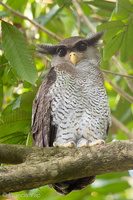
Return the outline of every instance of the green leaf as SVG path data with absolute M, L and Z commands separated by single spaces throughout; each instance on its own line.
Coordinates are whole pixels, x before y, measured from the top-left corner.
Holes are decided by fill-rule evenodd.
M 35 84 L 35 82 L 37 79 L 37 70 L 36 70 L 33 58 L 28 49 L 28 45 L 22 33 L 14 26 L 6 22 L 2 21 L 2 41 L 3 47 L 5 51 L 6 57 L 11 64 L 12 68 L 25 80 L 32 84 Z
M 24 128 L 29 125 L 30 127 L 31 119 L 31 114 L 30 114 L 27 112 L 23 110 L 18 109 L 13 112 L 9 114 L 5 115 L 0 118 L 0 137 L 2 137 L 6 135 L 8 135 L 15 132 L 20 131 Z
M 47 24 L 62 8 L 63 7 L 60 7 L 56 5 L 54 6 L 53 7 L 48 14 L 44 15 L 44 14 L 40 17 L 35 20 L 38 22 L 43 26 Z
M 28 2 L 28 0 L 21 0 L 17 1 L 7 0 L 6 3 L 6 4 L 10 6 L 14 9 L 17 10 L 21 10 L 22 14 L 25 9 L 25 7 Z M 20 7 L 20 5 L 21 5 L 21 6 Z
M 2 137 L 0 135 L 0 143 L 15 144 L 24 144 L 24 146 L 27 138 L 27 134 L 25 134 L 21 132 L 16 132 L 14 133 L 13 133 L 6 135 Z
M 5 69 L 7 81 L 13 86 L 17 86 L 16 87 L 18 86 L 17 74 L 15 73 L 16 71 L 11 68 L 10 69 L 8 68 Z M 5 78 L 5 80 L 6 80 L 6 79 Z
M 60 7 L 64 5 L 65 4 L 69 5 L 73 2 L 70 0 L 54 0 Z
M 118 20 L 114 21 L 113 21 L 102 24 L 97 27 L 98 32 L 99 31 L 103 30 L 107 30 L 106 31 L 104 35 L 103 39 L 107 41 L 108 40 L 115 36 L 117 33 L 123 29 L 124 26 L 125 28 L 125 25 L 122 21 Z
M 118 172 L 116 173 L 112 173 L 100 175 L 96 177 L 96 181 L 91 185 L 92 189 L 92 191 L 95 191 L 101 194 L 107 195 L 110 194 L 110 190 L 112 194 L 118 194 L 118 192 L 123 192 L 121 191 L 125 190 L 130 187 L 130 186 L 127 181 L 122 178 L 124 176 L 126 177 L 128 174 L 128 172 Z
M 83 2 L 81 5 L 82 9 L 84 13 L 84 14 L 88 15 L 93 14 L 93 10 L 88 4 L 88 3 Z
M 92 5 L 102 9 L 103 10 L 107 10 L 112 11 L 115 7 L 115 3 L 114 2 L 101 0 L 99 1 L 100 0 L 97 0 L 93 1 L 87 1 L 88 3 Z
M 98 9 L 96 13 L 96 14 L 100 16 L 104 19 L 105 18 L 110 18 L 111 12 L 112 11 L 106 10 L 104 10 L 104 13 L 102 9 Z
M 63 4 L 64 6 L 65 1 L 63 0 L 55 0 L 56 3 L 61 7 Z
M 133 55 L 133 23 L 130 22 L 128 26 L 127 25 L 127 29 L 124 33 L 122 45 L 120 49 L 121 51 L 121 58 L 122 62 L 125 62 L 129 60 Z
M 1 79 L 0 80 L 0 110 L 1 110 L 3 103 L 3 83 Z
M 114 194 L 115 193 L 122 192 L 122 191 L 127 189 L 128 187 L 129 189 L 129 183 L 128 185 L 127 181 L 120 179 L 112 179 L 112 180 L 110 179 L 109 181 L 105 181 L 105 186 L 104 183 L 104 179 L 103 182 L 103 186 L 99 184 L 99 187 L 95 188 L 95 191 L 101 194 L 103 193 L 104 194 L 109 194 L 110 192 Z M 96 184 L 96 182 L 94 182 L 93 186 L 97 185 Z M 118 186 L 119 184 L 119 188 Z
M 103 53 L 103 56 L 104 60 L 108 59 L 116 53 L 119 49 L 122 43 L 123 35 L 123 33 L 121 33 L 119 34 L 108 42 L 105 46 Z
M 119 19 L 124 19 L 128 17 L 131 13 L 133 10 L 133 5 L 128 1 L 130 0 L 118 0 L 116 3 L 116 14 L 121 18 Z
M 14 110 L 20 107 L 21 97 L 20 95 L 16 100 L 12 108 L 12 110 Z

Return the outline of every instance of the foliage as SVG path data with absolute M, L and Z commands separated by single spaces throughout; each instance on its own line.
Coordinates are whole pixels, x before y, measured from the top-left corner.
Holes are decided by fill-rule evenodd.
M 14 1 L 10 0 L 3 0 L 0 4 L 0 14 L 2 21 L 2 43 L 0 43 L 0 108 L 1 112 L 0 119 L 0 143 L 12 143 L 17 144 L 32 145 L 31 132 L 31 125 L 32 103 L 38 87 L 43 79 L 48 70 L 50 58 L 39 55 L 35 51 L 36 43 L 55 43 L 64 38 L 75 35 L 85 36 L 96 30 L 106 30 L 105 34 L 103 38 L 104 43 L 104 47 L 100 49 L 103 58 L 101 64 L 101 69 L 109 70 L 114 73 L 121 73 L 125 75 L 133 75 L 133 1 L 129 0 L 119 0 L 115 2 L 112 0 L 95 0 L 87 1 L 81 0 L 77 1 L 63 0 L 51 0 L 47 1 L 25 0 Z M 10 197 L 15 197 L 20 200 L 25 199 L 34 199 L 57 200 L 64 199 L 103 200 L 118 200 L 133 199 L 133 192 L 131 178 L 127 172 L 100 175 L 92 185 L 81 191 L 72 193 L 65 197 L 61 197 L 52 190 L 47 187 L 34 190 L 10 194 Z M 133 99 L 132 95 L 133 89 L 133 84 L 132 79 L 126 78 L 112 74 L 107 74 L 105 83 L 112 114 L 118 121 L 113 120 L 112 127 L 108 138 L 108 142 L 114 139 L 129 139 L 129 133 L 132 137 L 133 103 Z

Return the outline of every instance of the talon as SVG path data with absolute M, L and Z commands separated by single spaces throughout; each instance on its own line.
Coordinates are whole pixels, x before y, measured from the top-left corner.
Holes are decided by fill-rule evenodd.
M 67 143 L 62 146 L 70 148 L 74 147 L 74 143 L 70 142 Z
M 86 148 L 90 146 L 86 143 L 84 144 L 83 144 L 77 147 L 86 147 Z
M 105 144 L 105 141 L 103 140 L 98 140 L 94 142 L 92 142 L 88 145 L 90 146 L 101 145 Z
M 74 147 L 74 143 L 70 142 L 69 142 L 65 144 L 60 144 L 56 142 L 54 142 L 53 145 L 55 147 L 65 147 L 70 148 Z
M 53 146 L 59 148 L 57 147 L 61 147 L 61 145 L 59 143 L 55 142 L 54 141 Z

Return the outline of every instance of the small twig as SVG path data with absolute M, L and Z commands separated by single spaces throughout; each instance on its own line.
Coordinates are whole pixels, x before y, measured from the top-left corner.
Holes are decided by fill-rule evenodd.
M 133 139 L 133 135 L 121 122 L 116 118 L 112 115 L 111 118 L 112 116 L 112 121 L 115 125 L 115 126 L 121 130 L 127 135 L 129 139 Z
M 120 61 L 119 63 L 115 56 L 113 56 L 112 59 L 114 63 L 119 70 L 122 74 L 126 75 L 125 77 L 125 78 L 126 81 L 128 86 L 133 93 L 133 83 L 131 82 L 132 81 L 127 78 L 129 77 L 126 77 L 127 75 L 127 73 L 120 63 Z
M 80 36 L 81 32 L 81 18 L 79 14 L 77 12 L 77 17 L 76 15 L 77 19 L 77 25 L 79 33 Z
M 76 0 L 74 0 L 72 1 L 77 11 L 78 15 L 82 18 L 83 18 L 83 19 L 86 24 L 90 29 L 91 31 L 95 33 L 96 31 L 94 27 L 90 21 L 83 12 L 80 5 L 79 4 Z
M 121 74 L 113 72 L 107 70 L 101 69 L 102 72 L 109 73 L 111 74 L 120 76 L 133 79 L 133 76 L 129 75 Z
M 129 95 L 129 94 L 125 92 L 115 84 L 104 74 L 104 78 L 114 89 L 116 91 L 120 94 L 131 103 L 133 103 L 133 97 Z
M 44 32 L 50 36 L 58 41 L 61 41 L 63 39 L 59 37 L 55 34 L 39 24 L 33 20 L 32 20 L 27 17 L 23 15 L 19 12 L 13 9 L 7 5 L 1 2 L 0 3 L 0 4 L 12 13 L 12 14 L 17 16 L 28 21 L 36 27 Z

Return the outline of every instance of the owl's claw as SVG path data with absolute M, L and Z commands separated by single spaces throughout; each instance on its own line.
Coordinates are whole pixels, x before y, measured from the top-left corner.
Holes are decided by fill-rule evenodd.
M 83 144 L 79 146 L 76 147 L 86 147 L 86 148 L 90 146 L 86 143 L 84 144 Z
M 88 140 L 84 138 L 80 138 L 77 143 L 77 147 L 87 147 L 85 148 L 89 147 Z
M 67 143 L 63 146 L 65 147 L 69 147 L 70 148 L 74 147 L 74 143 L 70 142 Z
M 74 147 L 74 143 L 73 142 L 69 142 L 64 144 L 59 144 L 58 142 L 54 142 L 53 145 L 55 147 L 65 147 L 70 148 Z
M 96 140 L 96 141 L 89 143 L 89 146 L 101 145 L 105 144 L 105 141 L 103 140 Z

